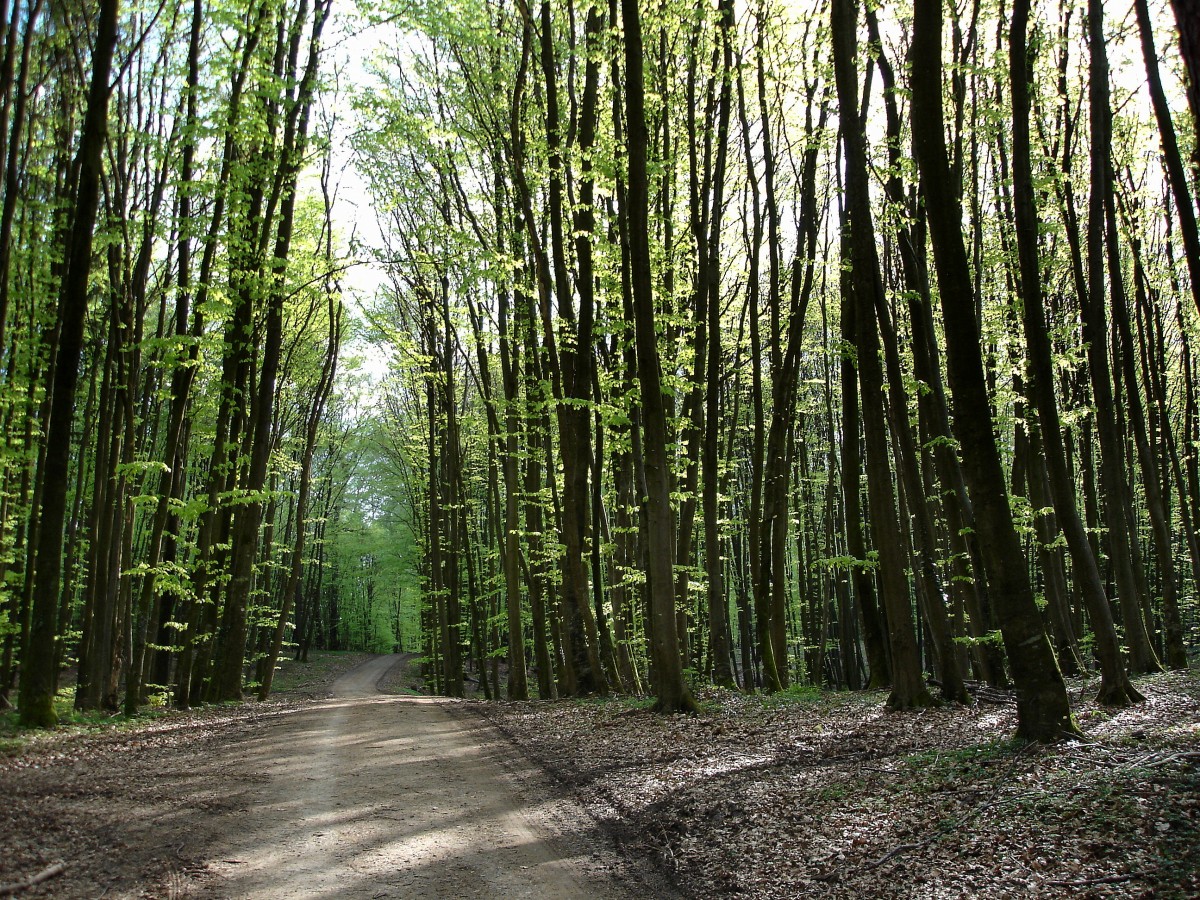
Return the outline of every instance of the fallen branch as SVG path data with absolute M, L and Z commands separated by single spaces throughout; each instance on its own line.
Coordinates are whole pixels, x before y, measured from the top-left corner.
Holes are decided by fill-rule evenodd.
M 1178 752 L 1174 753 L 1167 751 L 1151 754 L 1130 766 L 1148 769 L 1176 762 L 1195 762 L 1200 760 L 1200 752 Z
M 910 851 L 920 849 L 924 843 L 929 843 L 928 840 L 920 844 L 916 843 L 901 844 L 895 847 L 878 859 L 868 865 L 868 868 L 874 868 L 883 864 L 894 857 Z
M 1138 873 L 1130 874 L 1105 876 L 1078 880 L 1050 880 L 1045 883 L 1052 886 L 1071 887 L 1082 887 L 1107 884 L 1118 884 L 1146 877 Z
M 9 896 L 25 890 L 59 875 L 65 871 L 67 865 L 61 861 L 49 866 L 38 873 L 21 881 L 7 884 L 0 884 L 0 896 Z
M 1200 752 L 1192 751 L 1173 751 L 1168 749 L 1151 751 L 1115 765 L 1114 768 L 1119 771 L 1145 770 L 1173 763 L 1195 763 L 1200 760 Z
M 1015 691 L 993 687 L 983 682 L 968 680 L 963 683 L 968 691 L 977 701 L 1003 705 L 1016 705 L 1017 700 Z

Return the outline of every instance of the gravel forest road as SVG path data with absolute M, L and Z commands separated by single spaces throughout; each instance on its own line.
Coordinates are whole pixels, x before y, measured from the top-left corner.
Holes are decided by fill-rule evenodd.
M 385 656 L 369 660 L 334 683 L 333 699 L 304 708 L 233 740 L 204 766 L 210 773 L 239 786 L 235 803 L 217 802 L 201 828 L 203 869 L 176 886 L 179 894 L 209 898 L 556 898 L 614 898 L 646 895 L 621 876 L 624 864 L 581 808 L 546 791 L 542 778 L 494 730 L 471 715 L 455 711 L 456 702 L 427 697 L 383 695 L 375 687 L 403 658 Z

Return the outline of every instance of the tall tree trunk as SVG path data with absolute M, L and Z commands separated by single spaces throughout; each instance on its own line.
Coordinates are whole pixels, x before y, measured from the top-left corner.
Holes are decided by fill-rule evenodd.
M 916 0 L 911 52 L 914 136 L 940 288 L 950 385 L 954 400 L 954 430 L 962 449 L 963 471 L 974 504 L 990 587 L 1018 694 L 1018 733 L 1028 740 L 1053 741 L 1076 732 L 1063 679 L 1041 621 L 1010 508 L 991 417 L 982 413 L 990 409 L 968 262 L 962 233 L 960 204 L 953 192 L 945 140 L 942 98 L 942 0 Z
M 675 625 L 673 563 L 674 558 L 673 521 L 668 482 L 667 425 L 656 330 L 648 219 L 649 204 L 646 150 L 648 145 L 643 66 L 644 53 L 638 0 L 620 0 L 625 33 L 626 111 L 628 138 L 626 149 L 628 154 L 627 223 L 630 252 L 637 360 L 643 418 L 643 439 L 647 488 L 647 528 L 650 604 L 653 616 L 652 645 L 656 707 L 665 712 L 696 711 L 696 703 L 685 681 Z
M 1117 421 L 1110 369 L 1109 340 L 1104 301 L 1106 250 L 1109 264 L 1108 279 L 1114 290 L 1121 277 L 1116 248 L 1111 245 L 1115 235 L 1107 235 L 1106 210 L 1110 204 L 1112 188 L 1111 151 L 1111 111 L 1109 101 L 1109 69 L 1105 47 L 1103 0 L 1088 0 L 1088 30 L 1091 59 L 1089 92 L 1091 135 L 1090 160 L 1090 191 L 1087 228 L 1087 293 L 1080 298 L 1083 309 L 1083 330 L 1096 415 L 1096 425 L 1100 446 L 1100 474 L 1105 496 L 1105 518 L 1126 644 L 1134 672 L 1153 672 L 1162 670 L 1143 621 L 1141 599 L 1146 591 L 1135 569 L 1140 566 L 1140 547 L 1131 525 L 1132 513 L 1125 461 L 1125 443 Z
M 951 441 L 951 429 L 932 314 L 932 300 L 927 269 L 923 212 L 919 209 L 904 220 L 898 230 L 897 241 L 909 312 L 914 375 L 929 389 L 917 391 L 918 416 L 926 445 L 931 446 L 935 469 L 944 493 L 943 506 L 952 557 L 949 582 L 952 605 L 967 612 L 977 664 L 985 681 L 996 687 L 1005 684 L 1002 655 L 987 638 L 994 626 L 973 512 L 964 485 L 960 466 Z M 902 123 L 896 98 L 897 91 L 891 62 L 883 52 L 875 10 L 867 5 L 866 18 L 883 85 L 890 173 L 884 187 L 888 198 L 898 211 L 913 206 L 915 198 L 906 196 L 902 178 Z M 888 349 L 889 388 L 903 387 L 903 378 L 893 371 L 898 364 L 898 350 Z M 892 406 L 897 409 L 907 409 L 897 399 Z M 921 485 L 910 485 L 910 495 Z M 885 349 L 897 341 L 885 341 Z M 928 531 L 928 523 L 917 534 Z M 891 329 L 884 329 L 885 339 Z
M 266 700 L 271 690 L 275 667 L 281 651 L 283 640 L 294 600 L 299 594 L 306 547 L 308 502 L 311 489 L 311 477 L 312 463 L 325 406 L 333 386 L 341 340 L 344 312 L 331 287 L 327 287 L 328 342 L 321 372 L 305 425 L 304 443 L 298 476 L 299 483 L 295 504 L 295 532 L 287 578 L 283 587 L 280 611 L 271 633 L 258 694 L 258 700 Z M 329 209 L 327 204 L 327 228 L 332 223 L 328 221 Z M 331 254 L 327 249 L 327 260 L 331 261 Z M 327 231 L 327 240 L 331 240 L 331 234 Z
M 707 383 L 705 387 L 703 463 L 703 513 L 708 618 L 710 633 L 713 682 L 724 687 L 733 687 L 728 640 L 728 604 L 721 551 L 719 490 L 721 475 L 719 467 L 721 366 L 720 240 L 729 126 L 731 118 L 734 10 L 732 0 L 721 0 L 717 10 L 721 62 L 716 145 L 717 158 L 713 178 L 713 195 L 710 211 L 711 220 L 707 240 L 699 245 L 708 258 L 702 261 L 700 277 L 708 283 L 701 287 L 706 297 L 707 331 Z
M 571 289 L 564 231 L 564 172 L 554 36 L 550 4 L 544 1 L 540 8 L 540 55 L 545 91 L 549 181 L 550 249 L 553 259 L 553 291 L 560 317 L 571 334 L 571 348 L 560 350 L 551 319 L 549 262 L 544 251 L 538 254 L 539 296 L 546 345 L 551 358 L 559 427 L 559 453 L 563 469 L 562 528 L 564 546 L 562 591 L 565 645 L 569 648 L 566 693 L 607 693 L 607 682 L 599 655 L 599 638 L 595 618 L 591 609 L 583 551 L 588 522 L 588 469 L 590 454 L 590 420 L 587 405 L 590 396 L 593 310 L 591 259 L 592 194 L 593 186 L 589 163 L 581 187 L 580 206 L 573 221 L 579 270 L 576 284 L 579 301 L 578 319 Z M 579 123 L 581 151 L 586 159 L 594 137 L 598 103 L 599 56 L 590 51 Z M 603 23 L 603 14 L 595 7 L 590 7 L 586 26 L 589 48 L 597 40 Z M 519 175 L 528 228 L 537 231 L 523 171 Z
M 61 578 L 63 533 L 77 379 L 87 305 L 94 229 L 99 201 L 103 148 L 106 140 L 111 68 L 117 39 L 119 0 L 100 0 L 86 113 L 79 143 L 79 171 L 68 250 L 68 260 L 60 295 L 60 326 L 46 444 L 36 572 L 32 602 L 29 640 L 22 648 L 22 671 L 19 699 L 21 725 L 52 728 L 57 722 L 53 704 L 57 683 L 55 643 L 58 634 L 57 611 Z
M 1171 0 L 1178 29 L 1180 54 L 1183 60 L 1186 74 L 1186 87 L 1188 103 L 1191 113 L 1195 135 L 1193 143 L 1192 176 L 1195 188 L 1200 190 L 1200 0 Z
M 1054 366 L 1047 327 L 1041 279 L 1038 241 L 1039 223 L 1035 200 L 1031 160 L 1029 84 L 1032 73 L 1025 44 L 1030 0 L 1016 0 L 1009 49 L 1009 71 L 1013 113 L 1013 196 L 1019 266 L 1017 283 L 1023 314 L 1028 356 L 1027 369 L 1030 389 L 1037 411 L 1040 443 L 1043 448 L 1054 511 L 1066 538 L 1078 584 L 1091 620 L 1102 678 L 1098 699 L 1105 704 L 1121 706 L 1143 699 L 1130 682 L 1100 572 L 1075 502 L 1075 486 L 1067 470 L 1060 418 L 1054 390 Z
M 319 65 L 322 30 L 329 13 L 331 0 L 316 0 L 308 45 L 308 59 L 287 118 L 277 179 L 280 189 L 279 222 L 267 282 L 266 329 L 258 375 L 257 395 L 254 402 L 249 464 L 244 487 L 253 495 L 260 494 L 266 482 L 267 468 L 274 441 L 272 429 L 276 388 L 282 348 L 283 306 L 287 296 L 285 278 L 293 235 L 297 178 L 306 153 L 310 110 Z M 217 641 L 218 657 L 209 696 L 216 701 L 242 698 L 241 678 L 247 630 L 247 613 L 262 516 L 262 499 L 256 496 L 237 510 L 232 546 L 232 564 L 229 587 Z M 289 72 L 295 77 L 299 24 L 306 18 L 303 4 L 297 15 L 297 26 L 290 53 Z
M 1200 229 L 1197 224 L 1196 212 L 1176 134 L 1174 123 L 1162 83 L 1154 41 L 1153 28 L 1147 0 L 1134 0 L 1134 9 L 1137 19 L 1148 86 L 1163 149 L 1163 162 L 1174 199 L 1190 281 L 1191 294 L 1196 307 L 1200 311 Z M 1200 0 L 1173 0 L 1177 16 L 1188 6 L 1193 7 L 1185 14 L 1190 16 L 1190 22 L 1180 21 L 1180 47 L 1182 52 L 1191 41 L 1193 53 L 1200 53 Z M 1196 137 L 1200 141 L 1200 87 L 1194 82 L 1200 75 L 1200 71 L 1190 70 L 1189 98 L 1197 124 Z M 1195 151 L 1200 159 L 1200 147 Z
M 851 581 L 862 621 L 868 668 L 868 689 L 881 689 L 891 684 L 891 668 L 887 644 L 885 621 L 876 596 L 874 579 L 867 567 L 866 548 L 863 531 L 864 519 L 861 508 L 862 444 L 860 433 L 860 399 L 857 387 L 858 376 L 852 348 L 856 345 L 859 318 L 852 290 L 849 285 L 850 273 L 843 270 L 840 325 L 843 348 L 841 355 L 841 431 L 840 450 L 842 477 L 841 484 L 845 522 L 846 548 L 851 559 Z
M 528 583 L 535 665 L 540 699 L 547 700 L 555 696 L 555 671 L 546 612 L 547 580 L 544 556 L 544 508 L 542 504 L 543 474 L 539 456 L 544 440 L 545 417 L 533 414 L 526 428 L 526 457 L 524 478 L 525 526 L 529 560 Z M 537 337 L 535 301 L 533 297 L 524 297 L 518 292 L 516 302 L 524 326 L 526 366 L 524 383 L 526 404 L 530 409 L 542 405 L 546 399 L 542 395 L 542 375 Z
M 879 559 L 878 572 L 885 610 L 892 671 L 892 691 L 887 702 L 890 708 L 901 709 L 931 705 L 933 701 L 924 685 L 916 643 L 907 580 L 903 538 L 897 522 L 897 510 L 889 460 L 877 309 L 885 300 L 870 206 L 865 137 L 858 118 L 857 29 L 857 4 L 852 0 L 834 0 L 831 6 L 834 70 L 842 121 L 841 136 L 846 158 L 846 202 L 844 227 L 850 234 L 842 243 L 851 274 L 848 282 L 856 309 L 857 340 L 856 345 L 866 452 L 870 525 Z
M 1194 572 L 1200 572 L 1200 543 L 1194 530 L 1190 498 L 1177 474 L 1179 470 L 1177 445 L 1167 406 L 1166 374 L 1168 370 L 1160 310 L 1151 307 L 1139 238 L 1133 236 L 1131 244 L 1143 376 L 1151 415 L 1149 426 L 1150 433 L 1138 436 L 1138 447 L 1146 483 L 1147 505 L 1151 506 L 1150 494 L 1154 494 L 1152 517 L 1156 553 L 1163 585 L 1164 640 L 1167 665 L 1174 669 L 1187 668 L 1187 659 L 1179 600 L 1179 586 L 1172 542 L 1170 490 L 1173 484 L 1178 492 L 1178 507 L 1185 541 Z M 1126 382 L 1137 384 L 1130 374 Z M 1128 332 L 1128 321 L 1122 327 Z
M 772 612 L 768 596 L 758 590 L 761 580 L 759 570 L 761 556 L 763 488 L 766 446 L 765 403 L 762 368 L 762 342 L 760 336 L 760 272 L 759 261 L 764 229 L 758 178 L 754 165 L 749 121 L 743 79 L 738 78 L 739 115 L 751 198 L 752 232 L 748 249 L 747 299 L 749 323 L 753 435 L 750 451 L 751 482 L 750 487 L 749 518 L 746 537 L 753 605 L 754 633 L 758 652 L 762 687 L 769 692 L 778 690 L 781 683 L 778 660 L 773 649 L 771 624 Z M 744 624 L 749 625 L 750 613 L 747 609 Z M 754 678 L 744 687 L 751 689 Z
M 520 417 L 518 385 L 520 364 L 519 359 L 520 345 L 512 331 L 509 292 L 502 286 L 498 298 L 498 317 L 504 414 L 503 443 L 501 467 L 505 488 L 503 523 L 502 563 L 505 585 L 505 606 L 508 635 L 508 668 L 507 695 L 510 700 L 528 700 L 528 680 L 526 666 L 520 580 L 520 485 L 519 462 Z M 497 229 L 502 234 L 507 232 L 506 223 L 500 221 L 498 212 Z
M 26 126 L 26 112 L 29 95 L 27 88 L 30 71 L 30 57 L 38 31 L 37 24 L 43 0 L 35 0 L 27 9 L 21 48 L 21 60 L 11 107 L 11 130 L 7 137 L 3 203 L 0 209 L 0 351 L 4 348 L 11 290 L 11 264 L 13 245 L 13 226 L 20 197 L 21 159 L 24 148 L 23 132 Z M 13 9 L 13 25 L 9 25 L 5 61 L 5 80 L 10 80 L 15 59 L 11 46 L 16 34 L 15 26 L 22 8 L 18 2 Z M 6 101 L 5 112 L 10 112 Z

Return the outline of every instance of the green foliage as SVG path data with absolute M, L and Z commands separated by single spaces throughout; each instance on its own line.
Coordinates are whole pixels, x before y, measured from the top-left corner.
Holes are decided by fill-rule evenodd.
M 390 654 L 399 645 L 410 651 L 419 645 L 420 576 L 417 568 L 422 549 L 412 527 L 411 512 L 403 501 L 406 493 L 400 481 L 404 471 L 404 459 L 392 456 L 390 436 L 378 430 L 383 423 L 368 421 L 363 432 L 351 439 L 355 470 L 348 474 L 343 502 L 334 528 L 326 536 L 333 586 L 338 593 L 340 614 L 350 648 Z
M 551 72 L 541 69 L 542 10 L 482 0 L 388 0 L 339 11 L 347 33 L 363 35 L 348 91 L 327 80 L 323 109 L 314 109 L 286 260 L 274 258 L 287 180 L 283 156 L 297 80 L 276 70 L 295 5 L 209 7 L 194 121 L 186 121 L 187 16 L 156 18 L 141 43 L 143 9 L 125 12 L 106 166 L 75 427 L 62 641 L 69 658 L 83 638 L 92 601 L 113 595 L 99 560 L 118 559 L 119 596 L 169 596 L 177 606 L 150 650 L 176 653 L 190 639 L 211 650 L 227 607 L 236 523 L 263 508 L 248 608 L 253 662 L 290 602 L 284 638 L 376 651 L 434 652 L 431 620 L 453 594 L 462 604 L 455 632 L 476 661 L 508 655 L 502 548 L 510 527 L 517 533 L 524 637 L 532 636 L 531 585 L 543 590 L 554 627 L 568 554 L 562 529 L 572 415 L 587 418 L 592 483 L 604 517 L 589 539 L 598 550 L 599 610 L 615 618 L 616 586 L 624 588 L 631 664 L 646 672 L 641 485 L 619 483 L 639 443 L 641 388 L 626 363 L 634 348 L 622 234 L 628 127 L 621 112 L 623 31 L 606 4 L 548 2 Z M 785 517 L 788 667 L 851 665 L 844 652 L 859 639 L 856 589 L 879 568 L 877 548 L 850 552 L 843 468 L 847 420 L 838 406 L 842 359 L 856 365 L 859 351 L 840 334 L 843 262 L 836 241 L 842 177 L 826 10 L 767 5 L 737 10 L 731 82 L 723 83 L 718 7 L 666 0 L 642 10 L 647 36 L 652 295 L 668 417 L 672 501 L 678 515 L 702 496 L 686 470 L 698 440 L 694 404 L 715 388 L 719 547 L 704 547 L 697 521 L 688 565 L 676 568 L 695 655 L 687 676 L 698 685 L 708 641 L 702 608 L 708 560 L 725 560 L 730 600 L 752 593 L 759 424 L 786 416 L 792 465 Z M 0 528 L 0 640 L 19 634 L 26 555 L 70 204 L 62 188 L 85 95 L 73 34 L 43 10 L 36 25 L 22 154 L 0 367 Z M 1011 129 L 1002 15 L 980 8 L 970 56 L 949 55 L 950 129 L 990 391 L 988 409 L 1005 464 L 1015 468 L 1020 436 L 1032 426 L 1006 175 Z M 1055 378 L 1076 478 L 1081 482 L 1095 415 L 1082 342 L 1067 194 L 1081 207 L 1090 189 L 1079 163 L 1065 171 L 1065 150 L 1085 154 L 1086 71 L 1077 33 L 1054 26 L 1049 8 L 1037 11 L 1033 86 L 1039 143 L 1033 161 Z M 923 455 L 929 504 L 937 585 L 974 583 L 948 534 L 955 491 L 938 468 L 957 440 L 938 433 L 935 381 L 910 352 L 919 316 L 941 298 L 906 279 L 900 253 L 920 202 L 909 115 L 911 10 L 878 7 L 886 39 L 859 57 L 888 56 L 896 66 L 901 155 L 890 158 L 873 101 L 865 129 L 874 177 L 899 179 L 901 200 L 874 193 L 887 305 L 901 350 L 898 375 L 908 399 L 893 421 L 913 427 Z M 1161 200 L 1158 147 L 1139 94 L 1118 87 L 1111 160 L 1122 181 L 1119 260 L 1141 240 L 1147 272 L 1125 281 L 1144 290 L 1136 351 L 1172 407 L 1155 423 L 1161 436 L 1182 431 L 1196 321 Z M 271 413 L 271 446 L 265 485 L 247 481 L 261 352 L 271 298 L 281 299 L 284 345 Z M 347 324 L 336 388 L 312 449 L 306 431 L 337 307 L 353 293 L 362 322 Z M 325 208 L 346 158 L 326 155 L 346 138 L 365 192 L 354 215 L 378 215 L 378 234 Z M 164 446 L 173 396 L 187 377 L 186 456 L 166 460 Z M 703 378 L 700 305 L 712 302 L 723 355 Z M 586 151 L 581 126 L 583 84 L 590 63 L 598 64 L 595 135 Z M 170 512 L 171 562 L 144 554 L 158 509 Z M 800 351 L 795 396 L 779 394 L 780 353 L 794 334 Z M 1045 510 L 1016 495 L 1012 505 L 1029 547 Z M 565 387 L 575 348 L 589 367 L 586 398 Z M 1195 584 L 1181 584 L 1184 629 L 1195 644 Z M 716 233 L 712 160 L 729 150 Z M 594 295 L 593 346 L 579 348 L 583 296 Z M 308 512 L 295 515 L 306 451 L 314 469 Z M 718 96 L 732 87 L 729 135 L 717 146 Z M 342 274 L 361 262 L 380 283 L 352 292 Z M 793 321 L 788 299 L 812 275 L 805 321 Z M 563 186 L 563 241 L 556 247 L 550 220 L 557 185 Z M 435 574 L 428 559 L 434 536 L 455 551 Z M 1138 529 L 1144 529 L 1144 473 L 1132 478 Z M 799 175 L 806 152 L 816 156 L 812 198 Z M 181 237 L 192 254 L 189 289 L 181 294 Z M 915 247 L 921 278 L 936 281 L 926 246 Z M 187 298 L 197 319 L 174 323 L 172 304 Z M 558 92 L 561 134 L 548 124 L 550 88 Z M 508 489 L 519 496 L 518 523 L 503 522 Z M 815 247 L 801 242 L 803 214 L 815 216 Z M 736 641 L 757 633 L 753 601 Z M 163 506 L 164 475 L 175 472 L 181 485 Z M 183 147 L 195 149 L 191 180 L 182 177 Z M 583 32 L 591 11 L 603 17 L 598 35 Z M 291 559 L 297 533 L 307 535 L 302 560 Z M 818 700 L 803 687 L 778 702 Z M 506 483 L 502 467 L 515 461 L 519 486 Z M 299 593 L 283 597 L 298 561 Z M 995 631 L 966 645 L 1002 645 Z M 714 259 L 699 252 L 717 235 Z M 932 341 L 945 343 L 935 314 Z
M 957 636 L 953 638 L 954 642 L 960 645 L 970 647 L 984 645 L 990 645 L 999 648 L 1003 648 L 1003 638 L 1002 633 L 998 628 L 978 637 L 970 636 Z

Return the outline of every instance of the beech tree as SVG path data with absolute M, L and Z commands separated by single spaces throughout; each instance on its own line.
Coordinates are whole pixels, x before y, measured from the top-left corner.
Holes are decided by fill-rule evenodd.
M 1063 680 L 1038 614 L 1026 567 L 1012 564 L 1023 556 L 1013 522 L 990 417 L 980 414 L 989 407 L 968 267 L 956 200 L 950 192 L 949 165 L 945 146 L 941 78 L 941 41 L 942 19 L 940 0 L 922 0 L 915 7 L 913 56 L 914 98 L 914 133 L 941 296 L 950 387 L 954 394 L 955 433 L 962 447 L 964 471 L 982 534 L 989 584 L 994 587 L 998 616 L 1018 692 L 1019 734 L 1031 740 L 1052 740 L 1075 730 Z M 1014 31 L 1024 31 L 1020 5 L 1014 17 Z
M 58 655 L 55 648 L 59 627 L 57 619 L 71 442 L 70 435 L 75 414 L 76 390 L 87 306 L 88 283 L 92 265 L 93 234 L 99 203 L 103 146 L 106 139 L 110 76 L 117 39 L 119 0 L 105 0 L 100 8 L 86 112 L 78 150 L 78 172 L 59 303 L 59 317 L 52 369 L 54 373 L 46 439 L 47 451 L 41 465 L 42 494 L 28 636 L 23 649 L 26 660 L 21 681 L 20 711 L 22 724 L 46 727 L 56 723 L 53 701 L 56 692 Z

